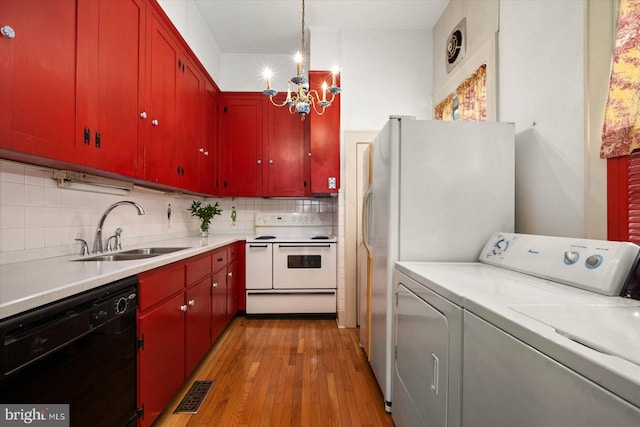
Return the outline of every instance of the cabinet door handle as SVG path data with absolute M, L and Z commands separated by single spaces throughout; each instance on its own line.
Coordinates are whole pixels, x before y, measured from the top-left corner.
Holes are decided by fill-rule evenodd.
M 217 262 L 221 262 L 225 259 L 222 257 L 218 258 L 217 257 Z
M 261 160 L 257 160 L 257 164 L 261 164 L 262 163 Z
M 85 126 L 83 136 L 84 144 L 90 145 L 90 129 L 86 127 Z
M 158 126 L 159 125 L 159 121 L 157 119 L 153 119 L 155 120 L 152 120 L 151 124 L 154 126 Z
M 182 305 L 181 304 L 180 309 L 182 312 L 186 312 L 188 307 L 186 306 L 188 305 Z
M 95 135 L 95 144 L 96 148 L 100 148 L 101 146 L 101 134 L 98 132 L 96 132 Z
M 232 272 L 228 272 L 228 277 L 232 277 L 233 276 Z
M 212 288 L 217 288 L 218 287 L 218 283 L 216 282 L 214 282 L 212 286 L 214 287 Z
M 271 158 L 269 161 L 269 164 L 273 164 L 274 162 Z
M 204 148 L 200 148 L 199 151 L 200 153 L 204 153 Z
M 147 113 L 143 111 L 143 112 L 140 113 L 140 118 L 145 119 L 147 118 Z
M 207 152 L 206 150 L 204 153 L 205 156 L 208 156 L 209 154 L 208 150 Z
M 193 307 L 195 304 L 195 300 L 193 299 L 188 301 L 189 306 Z

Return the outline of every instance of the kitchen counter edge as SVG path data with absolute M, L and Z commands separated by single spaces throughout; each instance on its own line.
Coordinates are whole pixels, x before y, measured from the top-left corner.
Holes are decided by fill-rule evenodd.
M 189 247 L 172 253 L 138 260 L 122 261 L 76 261 L 80 256 L 67 256 L 37 260 L 0 266 L 0 320 L 22 313 L 107 284 L 117 280 L 157 268 L 226 246 L 235 242 L 246 240 L 246 236 L 232 235 L 213 235 L 208 238 L 186 237 L 154 241 L 126 248 L 126 250 L 148 247 Z

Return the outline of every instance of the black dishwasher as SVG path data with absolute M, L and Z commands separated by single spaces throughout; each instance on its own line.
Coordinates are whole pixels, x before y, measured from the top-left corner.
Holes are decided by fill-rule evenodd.
M 1 354 L 0 403 L 13 404 L 70 404 L 70 426 L 118 426 L 135 425 L 137 417 L 136 402 L 136 315 L 138 278 L 133 276 L 0 321 Z

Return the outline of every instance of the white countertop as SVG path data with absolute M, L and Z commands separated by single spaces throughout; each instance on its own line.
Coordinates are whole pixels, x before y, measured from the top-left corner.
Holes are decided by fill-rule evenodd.
M 213 235 L 207 238 L 187 237 L 153 241 L 143 244 L 125 248 L 125 250 L 147 247 L 186 247 L 190 248 L 150 258 L 126 261 L 71 261 L 82 257 L 78 256 L 66 256 L 5 265 L 0 266 L 0 320 L 20 313 L 139 273 L 181 260 L 245 239 L 245 236 L 225 234 L 226 235 Z

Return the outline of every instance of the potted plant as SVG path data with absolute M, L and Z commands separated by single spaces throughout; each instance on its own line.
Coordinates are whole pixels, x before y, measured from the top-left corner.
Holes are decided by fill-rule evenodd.
M 214 205 L 208 204 L 202 207 L 202 202 L 198 201 L 193 201 L 192 205 L 188 209 L 191 213 L 192 216 L 198 217 L 201 221 L 200 229 L 202 237 L 207 237 L 209 233 L 209 228 L 211 221 L 215 215 L 221 215 L 222 211 L 219 207 L 218 201 Z

